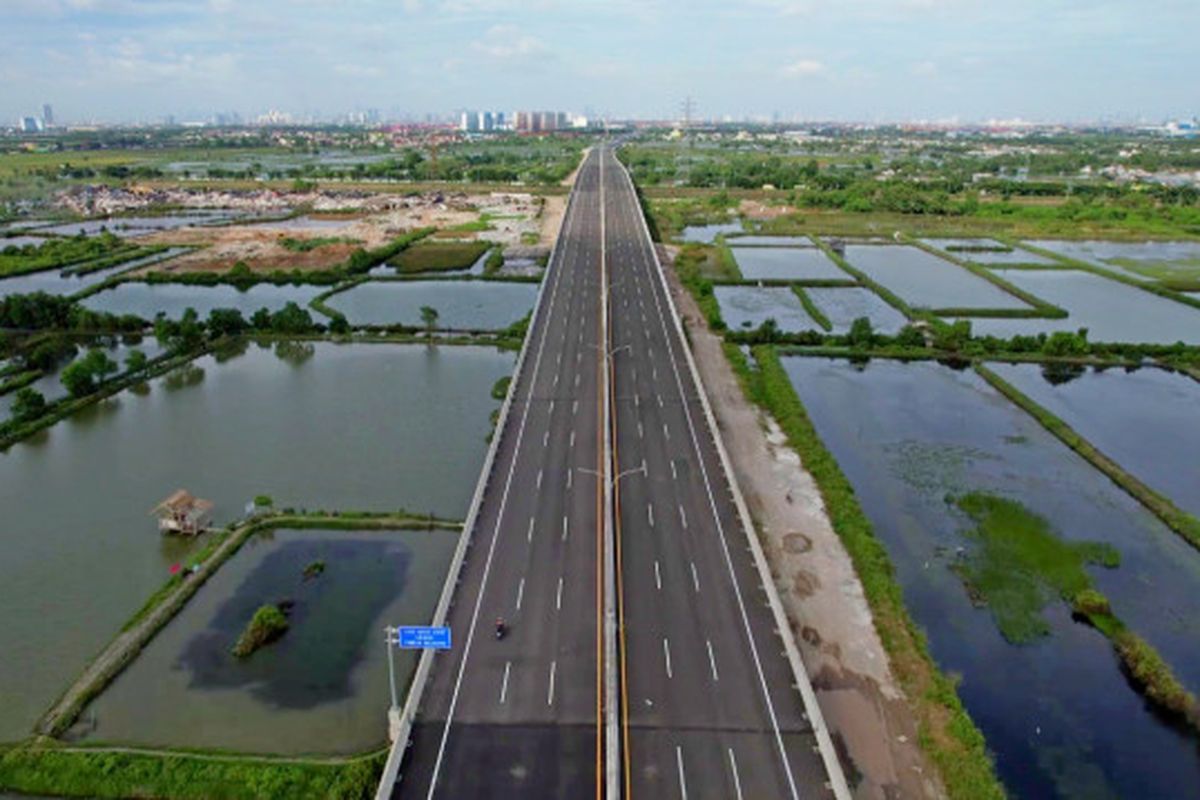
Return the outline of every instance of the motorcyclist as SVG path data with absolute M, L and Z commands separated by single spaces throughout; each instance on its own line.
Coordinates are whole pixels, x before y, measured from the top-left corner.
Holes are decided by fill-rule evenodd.
M 497 639 L 503 638 L 506 632 L 506 625 L 504 620 L 501 616 L 496 619 L 495 628 Z

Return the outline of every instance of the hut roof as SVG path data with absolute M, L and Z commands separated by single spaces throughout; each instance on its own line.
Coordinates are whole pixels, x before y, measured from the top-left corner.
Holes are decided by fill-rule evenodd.
M 210 510 L 214 505 L 211 501 L 198 498 L 183 489 L 179 489 L 157 505 L 150 514 L 201 512 Z

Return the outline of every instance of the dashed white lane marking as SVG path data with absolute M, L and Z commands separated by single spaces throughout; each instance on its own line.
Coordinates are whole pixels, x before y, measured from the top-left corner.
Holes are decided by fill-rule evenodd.
M 655 580 L 657 589 L 661 591 L 662 587 L 662 582 L 661 578 L 659 562 L 655 559 L 654 566 Z
M 573 448 L 575 441 L 575 431 L 571 430 L 569 437 L 569 447 Z
M 574 377 L 574 388 L 578 388 L 580 381 L 580 377 L 581 377 L 580 373 L 577 372 Z
M 577 414 L 579 404 L 578 400 L 574 400 L 572 404 L 572 413 L 573 415 Z
M 706 640 L 708 654 L 712 676 L 714 682 L 719 681 L 719 676 L 716 664 L 715 657 L 711 640 Z
M 737 763 L 733 749 L 729 747 L 728 753 L 733 781 L 737 800 L 743 800 L 743 795 Z
M 519 583 L 516 601 L 516 610 L 520 610 L 522 606 L 525 583 L 525 579 L 522 577 L 519 582 Z
M 535 523 L 535 519 L 532 515 L 529 522 L 527 537 L 527 541 L 531 542 L 533 537 Z
M 642 422 L 638 421 L 638 435 L 640 439 L 644 437 L 644 428 Z
M 679 507 L 679 513 L 682 527 L 686 530 L 688 526 L 687 518 L 685 510 L 681 504 Z
M 674 459 L 670 463 L 671 472 L 672 474 L 673 480 L 678 480 L 677 468 Z
M 648 519 L 650 527 L 654 527 L 654 517 L 653 508 L 652 504 L 647 506 L 648 515 Z
M 680 787 L 680 792 L 682 800 L 687 800 L 688 795 L 682 755 L 681 747 L 677 745 L 676 750 L 678 772 Z
M 540 468 L 537 475 L 536 484 L 536 488 L 540 490 L 542 483 L 544 470 Z
M 694 562 L 690 562 L 691 572 L 693 580 L 694 590 L 695 592 L 699 593 L 700 589 L 700 585 L 697 570 Z
M 556 595 L 556 599 L 555 603 L 556 607 L 556 610 L 561 610 L 561 605 L 563 586 L 563 579 L 561 576 L 558 581 Z
M 547 697 L 547 705 L 552 705 L 554 698 L 556 667 L 556 661 L 552 661 L 550 667 L 548 692 Z
M 545 431 L 543 438 L 543 448 L 548 447 L 549 435 L 549 431 Z
M 673 673 L 672 669 L 671 658 L 668 640 L 664 636 L 663 641 L 663 647 L 665 668 L 667 676 L 669 679 L 673 678 Z
M 564 514 L 562 522 L 562 539 L 566 540 L 568 536 L 568 517 Z
M 658 404 L 661 409 L 664 405 L 661 395 L 662 394 L 656 394 L 656 399 Z
M 567 470 L 566 489 L 570 490 L 572 486 L 573 477 L 573 470 Z
M 553 416 L 556 401 L 552 399 L 549 404 L 549 408 L 548 413 L 549 416 Z
M 664 436 L 668 441 L 670 439 L 670 435 L 668 425 L 664 422 L 662 426 L 663 430 Z
M 507 690 L 511 666 L 511 662 L 506 662 L 499 698 L 499 704 L 505 704 L 506 700 Z

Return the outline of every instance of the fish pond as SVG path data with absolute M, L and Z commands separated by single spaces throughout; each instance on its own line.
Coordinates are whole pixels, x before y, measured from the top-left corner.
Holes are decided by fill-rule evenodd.
M 861 317 L 868 318 L 876 332 L 893 335 L 907 324 L 907 320 L 902 313 L 889 305 L 871 290 L 861 287 L 839 288 L 808 288 L 804 290 L 813 302 L 826 316 L 833 326 L 832 332 L 839 334 L 848 332 L 854 320 Z
M 1182 786 L 1200 786 L 1200 767 L 1194 736 L 1158 716 L 1126 679 L 1107 639 L 1092 627 L 1072 621 L 1069 608 L 1054 591 L 1002 565 L 989 577 L 1017 575 L 1032 581 L 1008 597 L 993 598 L 994 606 L 978 606 L 964 581 L 987 555 L 977 523 L 951 501 L 977 491 L 1015 503 L 1041 518 L 1057 552 L 1067 548 L 1107 548 L 1119 555 L 1119 567 L 1079 566 L 1083 576 L 1110 599 L 1114 612 L 1158 650 L 1188 688 L 1200 689 L 1200 560 L 1197 553 L 1124 492 L 969 370 L 959 371 L 931 361 L 911 364 L 874 360 L 864 365 L 837 360 L 786 357 L 783 364 L 816 429 L 846 475 L 895 567 L 908 609 L 927 636 L 932 655 L 944 671 L 960 676 L 959 693 L 996 757 L 998 772 L 1014 798 L 1177 797 Z M 1018 645 L 1001 633 L 999 621 L 1014 610 L 1029 612 L 1027 634 Z
M 926 244 L 944 251 L 961 259 L 985 265 L 1004 264 L 1027 264 L 1046 265 L 1056 263 L 1047 257 L 1019 248 L 1010 247 L 992 239 L 978 238 L 929 238 L 921 240 Z
M 119 339 L 106 338 L 94 340 L 82 340 L 76 343 L 78 347 L 78 355 L 82 355 L 92 348 L 102 349 L 118 366 L 118 373 L 126 371 L 126 360 L 133 351 L 140 351 L 151 360 L 165 352 L 154 337 L 126 336 Z M 61 372 L 71 361 L 65 359 L 56 369 L 45 374 L 30 384 L 29 387 L 40 393 L 48 403 L 67 397 L 68 393 L 61 380 Z M 0 421 L 5 420 L 10 414 L 16 392 L 9 392 L 0 396 Z
M 768 319 L 774 319 L 782 331 L 797 332 L 808 330 L 821 330 L 820 326 L 811 318 L 794 292 L 786 287 L 716 286 L 714 292 L 726 325 L 732 330 L 746 330 L 756 328 Z
M 165 261 L 187 251 L 187 248 L 170 248 L 162 252 L 135 259 L 104 269 L 78 276 L 68 271 L 48 270 L 8 278 L 0 279 L 0 297 L 16 294 L 26 294 L 41 292 L 57 295 L 70 295 L 83 291 L 119 274 L 141 267 Z
M 228 561 L 124 673 L 86 710 L 72 733 L 90 740 L 140 745 L 215 748 L 264 753 L 356 753 L 374 749 L 386 744 L 389 691 L 383 627 L 402 623 L 423 624 L 430 622 L 458 536 L 457 531 L 275 530 L 251 538 L 234 558 Z M 288 630 L 280 639 L 241 659 L 230 652 L 247 622 L 263 604 L 287 603 Z M 415 651 L 396 650 L 397 685 L 407 686 L 417 660 Z
M 283 342 L 269 347 L 256 344 L 193 361 L 193 368 L 151 381 L 148 392 L 126 391 L 0 453 L 0 538 L 0 605 L 5 611 L 0 637 L 0 741 L 25 737 L 46 708 L 168 576 L 168 568 L 201 544 L 160 535 L 149 511 L 179 487 L 215 502 L 214 519 L 220 525 L 238 518 L 255 495 L 268 494 L 280 508 L 431 512 L 448 519 L 465 517 L 491 429 L 490 414 L 500 405 L 490 394 L 497 379 L 510 375 L 516 355 L 492 348 L 410 345 Z
M 1200 383 L 1184 375 L 1150 367 L 1132 370 L 1025 364 L 993 364 L 988 367 L 1040 405 L 1059 417 L 1097 448 L 1155 490 L 1169 497 L 1183 509 L 1200 517 L 1200 415 Z
M 1069 317 L 1062 319 L 1027 318 L 973 318 L 972 325 L 975 335 L 993 335 L 1008 339 L 1014 335 L 1088 328 L 1091 341 L 1153 343 L 1170 344 L 1175 342 L 1200 343 L 1200 309 L 1088 272 L 1069 270 L 996 270 L 1009 282 L 1067 311 Z
M 903 245 L 847 245 L 843 256 L 850 264 L 899 296 L 911 306 L 927 308 L 1029 308 L 1024 302 L 964 268 L 913 246 Z
M 1030 244 L 1073 259 L 1110 269 L 1138 279 L 1151 281 L 1166 278 L 1200 278 L 1200 242 L 1194 241 L 1119 242 L 1096 240 L 1073 241 L 1053 240 L 1030 240 Z
M 167 283 L 152 284 L 139 282 L 127 282 L 97 293 L 84 299 L 81 304 L 90 309 L 119 315 L 132 314 L 151 321 L 160 312 L 173 319 L 179 319 L 189 307 L 195 309 L 201 318 L 205 318 L 214 308 L 235 308 L 247 317 L 262 307 L 274 312 L 293 302 L 304 308 L 317 294 L 326 291 L 324 287 L 304 285 L 280 285 L 260 283 L 245 289 L 227 285 L 201 286 Z
M 722 223 L 702 225 L 691 225 L 684 228 L 678 237 L 680 241 L 691 243 L 700 243 L 709 244 L 713 243 L 719 234 L 735 234 L 743 232 L 743 226 L 737 222 L 730 223 Z
M 533 309 L 539 285 L 532 283 L 470 281 L 403 280 L 399 281 L 371 281 L 334 295 L 325 301 L 328 306 L 342 312 L 353 325 L 402 325 L 416 327 L 424 326 L 420 310 L 427 305 L 438 312 L 437 328 L 458 330 L 501 330 L 522 318 Z
M 747 279 L 806 280 L 818 279 L 851 280 L 850 276 L 827 257 L 824 252 L 815 247 L 730 247 L 742 276 Z

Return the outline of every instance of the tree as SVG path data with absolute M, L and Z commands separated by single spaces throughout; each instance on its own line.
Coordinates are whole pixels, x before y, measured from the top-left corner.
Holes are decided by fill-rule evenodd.
M 247 323 L 239 310 L 230 308 L 219 308 L 211 310 L 206 323 L 211 337 L 228 336 L 235 336 L 240 334 L 247 328 Z
M 11 414 L 14 420 L 19 423 L 28 422 L 41 416 L 45 413 L 47 406 L 44 396 L 36 390 L 30 387 L 25 387 L 16 392 L 11 409 Z
M 351 329 L 347 318 L 341 314 L 335 314 L 332 318 L 329 324 L 329 331 L 334 334 L 339 335 L 344 335 L 350 333 Z
M 300 307 L 294 302 L 288 302 L 285 307 L 270 315 L 270 330 L 277 333 L 298 334 L 313 332 L 315 326 L 311 316 L 308 311 Z
M 438 312 L 435 308 L 426 305 L 421 307 L 420 312 L 421 318 L 426 330 L 427 335 L 432 337 L 433 333 L 436 328 L 439 316 Z
M 148 363 L 148 358 L 143 351 L 134 349 L 128 354 L 125 360 L 125 365 L 128 372 L 135 373 L 139 372 L 145 369 Z
M 84 356 L 64 368 L 60 380 L 72 397 L 87 396 L 95 391 L 99 382 L 118 369 L 118 365 L 103 350 L 92 349 Z
M 847 336 L 847 342 L 853 348 L 862 348 L 871 347 L 875 341 L 874 331 L 871 323 L 868 317 L 863 316 L 853 320 Z

